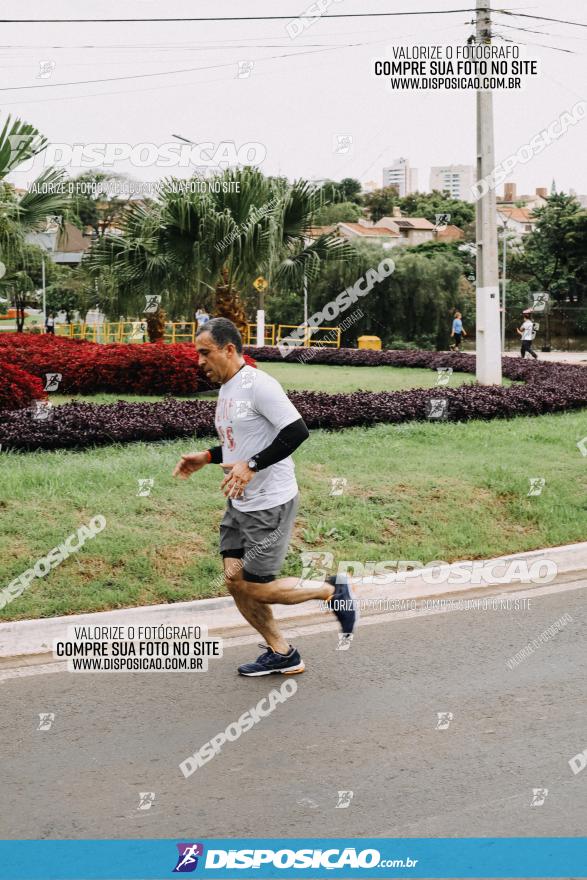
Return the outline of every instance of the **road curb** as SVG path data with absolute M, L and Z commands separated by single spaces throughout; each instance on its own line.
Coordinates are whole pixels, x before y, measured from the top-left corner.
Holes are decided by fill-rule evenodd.
M 587 586 L 587 542 L 479 560 L 459 562 L 379 577 L 353 578 L 353 589 L 363 615 L 389 614 L 390 610 L 404 611 L 415 603 L 452 598 L 480 597 L 543 586 L 553 582 L 563 584 L 584 573 Z M 53 640 L 65 638 L 67 628 L 72 626 L 167 625 L 204 625 L 210 635 L 233 638 L 251 634 L 251 628 L 242 618 L 229 596 L 164 605 L 158 605 L 41 619 L 0 623 L 0 668 L 9 668 L 51 661 Z M 291 606 L 273 606 L 276 618 L 287 627 L 298 627 L 326 621 L 325 615 L 330 613 L 321 608 L 318 600 Z M 525 573 L 538 570 L 541 565 L 550 571 L 549 579 L 523 580 Z M 472 566 L 473 577 L 462 583 L 463 571 Z M 510 565 L 518 561 L 517 571 Z M 552 575 L 554 565 L 557 574 Z

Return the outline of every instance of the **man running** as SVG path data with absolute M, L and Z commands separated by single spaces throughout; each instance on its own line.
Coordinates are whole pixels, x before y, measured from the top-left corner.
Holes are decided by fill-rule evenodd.
M 519 328 L 516 328 L 516 331 L 521 338 L 521 357 L 524 358 L 527 352 L 535 359 L 537 359 L 537 355 L 532 346 L 532 342 L 535 336 L 533 321 L 531 320 L 532 310 L 528 309 L 522 312 L 523 318 L 523 322 Z
M 290 674 L 303 672 L 305 667 L 298 650 L 285 640 L 273 616 L 270 604 L 296 604 L 312 600 L 326 600 L 339 621 L 343 634 L 348 637 L 352 634 L 357 617 L 348 575 L 328 576 L 322 586 L 300 586 L 297 578 L 278 578 L 289 544 L 299 500 L 298 488 L 291 454 L 309 435 L 306 425 L 278 382 L 267 373 L 247 365 L 244 360 L 242 339 L 236 326 L 226 318 L 213 318 L 197 331 L 196 342 L 200 365 L 209 380 L 221 384 L 215 415 L 215 425 L 221 444 L 211 449 L 183 456 L 172 474 L 185 479 L 208 463 L 223 464 L 226 474 L 221 485 L 228 502 L 220 527 L 220 552 L 223 558 L 225 582 L 241 614 L 263 636 L 265 652 L 254 661 L 237 668 L 240 675 L 259 676 L 273 673 Z

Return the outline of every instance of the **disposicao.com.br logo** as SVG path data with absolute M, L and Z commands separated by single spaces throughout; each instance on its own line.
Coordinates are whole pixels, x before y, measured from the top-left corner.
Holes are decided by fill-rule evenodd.
M 379 851 L 375 849 L 366 849 L 358 850 L 354 847 L 334 848 L 318 848 L 290 849 L 286 848 L 274 849 L 207 849 L 203 870 L 223 869 L 234 870 L 259 869 L 263 866 L 270 866 L 276 869 L 340 869 L 344 868 L 357 869 L 372 869 L 378 867 L 415 867 L 418 860 L 409 858 L 401 859 L 382 859 Z M 193 871 L 198 865 L 191 865 L 179 868 L 182 858 L 181 853 L 175 871 Z
M 178 855 L 177 862 L 173 870 L 174 873 L 183 873 L 192 872 L 197 868 L 199 857 L 203 856 L 203 843 L 180 843 L 176 844 L 178 851 Z

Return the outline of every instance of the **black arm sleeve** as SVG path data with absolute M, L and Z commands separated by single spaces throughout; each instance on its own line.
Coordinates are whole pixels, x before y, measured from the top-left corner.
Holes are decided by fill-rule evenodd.
M 269 446 L 254 456 L 258 464 L 257 470 L 262 470 L 284 459 L 293 453 L 309 436 L 309 432 L 304 420 L 301 418 L 283 428 L 278 434 Z
M 211 463 L 216 464 L 221 464 L 223 460 L 222 455 L 222 446 L 217 446 L 208 450 L 211 456 Z

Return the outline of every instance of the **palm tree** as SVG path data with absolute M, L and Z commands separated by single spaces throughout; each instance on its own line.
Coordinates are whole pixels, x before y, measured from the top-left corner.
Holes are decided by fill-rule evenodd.
M 42 229 L 46 224 L 48 216 L 60 216 L 67 210 L 69 199 L 63 187 L 64 171 L 47 168 L 34 182 L 28 191 L 19 199 L 14 189 L 5 179 L 10 172 L 45 149 L 48 141 L 35 127 L 18 119 L 13 120 L 8 116 L 0 133 L 0 258 L 7 266 L 7 272 L 0 282 L 1 289 L 12 293 L 17 305 L 17 329 L 21 332 L 24 321 L 24 306 L 27 295 L 30 291 L 30 279 L 27 274 L 25 239 L 26 233 Z
M 20 200 L 16 198 L 14 188 L 4 180 L 9 173 L 17 169 L 19 165 L 43 151 L 47 145 L 47 140 L 35 127 L 18 119 L 13 120 L 8 116 L 0 133 L 0 244 L 9 252 L 11 245 L 18 247 L 18 234 L 38 230 L 44 226 L 49 215 L 61 215 L 67 210 L 69 199 L 63 186 L 64 174 L 63 170 L 47 169 L 40 174 Z
M 87 258 L 91 270 L 96 276 L 112 272 L 117 280 L 118 307 L 142 308 L 142 297 L 166 291 L 165 308 L 175 313 L 192 311 L 203 289 L 214 293 L 215 314 L 230 317 L 242 331 L 246 330 L 246 314 L 239 294 L 261 272 L 274 284 L 299 284 L 303 274 L 313 278 L 323 260 L 348 258 L 349 247 L 334 234 L 323 235 L 311 242 L 308 233 L 314 215 L 322 204 L 322 197 L 317 188 L 305 181 L 289 184 L 283 179 L 265 177 L 257 169 L 247 168 L 227 171 L 212 179 L 204 192 L 189 183 L 170 178 L 161 189 L 158 201 L 148 205 L 138 203 L 130 205 L 121 222 L 122 234 L 106 236 L 94 244 Z

